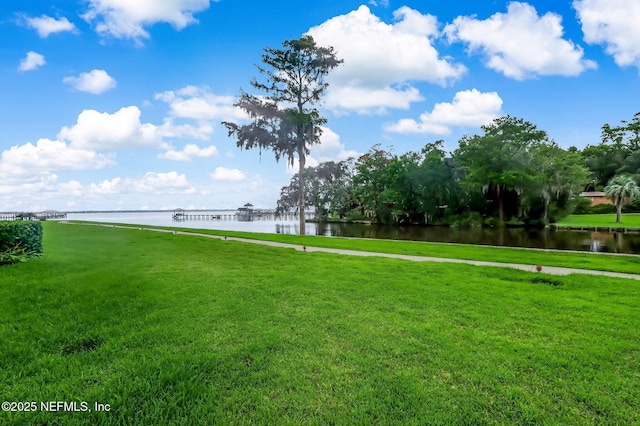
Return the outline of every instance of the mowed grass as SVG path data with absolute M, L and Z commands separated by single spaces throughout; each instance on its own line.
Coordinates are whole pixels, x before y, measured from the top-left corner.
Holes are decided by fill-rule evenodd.
M 45 256 L 27 263 L 0 267 L 0 393 L 5 401 L 80 401 L 110 404 L 111 412 L 0 412 L 1 424 L 426 424 L 638 424 L 640 420 L 640 293 L 638 281 L 586 276 L 557 277 L 505 269 L 311 253 L 199 237 L 123 229 L 45 223 Z
M 599 214 L 577 215 L 570 215 L 557 222 L 556 225 L 561 226 L 573 226 L 596 227 L 629 228 L 640 228 L 640 214 L 624 213 L 621 216 L 621 223 L 616 223 L 616 213 L 612 214 Z
M 431 257 L 460 259 L 493 262 L 549 266 L 640 274 L 640 256 L 585 252 L 563 251 L 556 250 L 550 251 L 530 249 L 424 242 L 312 236 L 305 236 L 286 234 L 272 234 L 200 229 L 195 229 L 141 225 L 130 225 L 122 224 L 117 226 L 165 229 L 185 232 L 243 238 L 317 247 Z

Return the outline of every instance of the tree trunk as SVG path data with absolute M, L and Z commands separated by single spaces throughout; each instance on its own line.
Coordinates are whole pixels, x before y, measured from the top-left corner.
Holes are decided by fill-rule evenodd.
M 616 221 L 618 223 L 620 223 L 621 219 L 621 214 L 622 204 L 621 204 L 617 206 Z
M 498 210 L 499 216 L 499 221 L 502 222 L 504 221 L 504 214 L 503 201 L 502 194 L 499 190 L 498 192 L 498 206 L 499 212 Z
M 548 219 L 549 213 L 550 198 L 546 197 L 542 197 L 544 198 L 544 218 L 545 226 L 549 221 Z
M 306 235 L 305 224 L 305 198 L 304 194 L 305 190 L 304 176 L 304 172 L 305 164 L 306 160 L 304 151 L 304 147 L 300 147 L 298 151 L 299 159 L 299 203 L 300 235 Z

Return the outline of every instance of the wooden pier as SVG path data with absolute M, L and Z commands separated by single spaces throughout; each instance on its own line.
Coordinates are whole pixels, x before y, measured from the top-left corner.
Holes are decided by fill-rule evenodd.
M 199 214 L 179 213 L 181 214 L 173 213 L 173 220 L 177 221 L 198 220 L 222 220 L 223 215 L 209 214 Z
M 220 214 L 216 213 L 200 212 L 195 211 L 190 212 L 180 209 L 173 211 L 172 217 L 174 221 L 199 221 L 224 220 L 247 221 L 272 220 L 294 220 L 299 218 L 299 214 L 295 213 L 278 213 L 274 210 L 264 209 L 255 209 L 251 211 L 239 210 L 234 213 Z M 305 219 L 312 219 L 316 216 L 312 213 L 305 213 Z
M 62 212 L 50 210 L 36 213 L 30 212 L 0 212 L 0 221 L 30 220 L 37 220 L 60 219 L 66 219 L 67 215 L 67 212 Z

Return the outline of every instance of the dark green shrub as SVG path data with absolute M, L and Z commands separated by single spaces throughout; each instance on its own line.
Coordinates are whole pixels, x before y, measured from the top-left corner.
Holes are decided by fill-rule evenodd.
M 471 212 L 453 216 L 450 217 L 450 226 L 454 227 L 467 228 L 478 228 L 482 227 L 483 223 L 483 219 L 482 215 L 478 212 Z M 490 226 L 496 225 L 497 220 L 492 222 L 490 217 L 486 222 L 485 225 Z
M 6 264 L 20 262 L 36 257 L 42 254 L 42 224 L 39 222 L 16 220 L 18 221 L 0 221 L 0 264 Z
M 590 213 L 591 205 L 592 201 L 588 198 L 584 197 L 577 197 L 575 209 L 574 208 L 573 214 L 588 214 Z
M 616 212 L 616 208 L 614 205 L 608 204 L 598 204 L 600 205 L 591 206 L 590 210 L 590 214 L 612 214 Z
M 634 199 L 631 204 L 623 206 L 623 210 L 622 208 L 623 213 L 640 213 L 640 197 Z

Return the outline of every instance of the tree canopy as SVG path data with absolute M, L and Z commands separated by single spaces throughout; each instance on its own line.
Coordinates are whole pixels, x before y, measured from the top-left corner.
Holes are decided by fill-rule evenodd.
M 572 213 L 577 206 L 584 212 L 593 209 L 603 212 L 611 206 L 590 206 L 590 201 L 579 196 L 586 189 L 594 189 L 594 175 L 600 181 L 607 175 L 605 191 L 618 210 L 618 221 L 623 206 L 633 202 L 634 206 L 640 205 L 640 190 L 637 186 L 640 162 L 640 144 L 635 144 L 634 123 L 640 119 L 637 113 L 629 130 L 611 129 L 617 139 L 579 150 L 573 146 L 565 150 L 530 122 L 511 116 L 502 117 L 481 128 L 483 133 L 461 137 L 457 149 L 450 153 L 445 152 L 443 141 L 428 143 L 419 151 L 408 151 L 400 155 L 377 144 L 359 158 L 338 163 L 323 163 L 316 167 L 305 170 L 308 207 L 314 207 L 319 216 L 333 216 L 350 220 L 367 219 L 387 224 L 512 225 L 543 226 Z M 299 176 L 295 175 L 289 186 L 283 188 L 278 205 L 291 210 L 297 192 Z M 612 158 L 620 158 L 619 162 L 612 165 L 606 162 Z
M 534 165 L 531 153 L 531 149 L 536 145 L 547 141 L 546 132 L 537 130 L 536 126 L 523 120 L 509 116 L 505 116 L 497 119 L 487 126 L 482 126 L 483 135 L 466 136 L 460 142 L 459 147 L 454 153 L 454 160 L 466 172 L 466 181 L 472 186 L 479 188 L 490 197 L 494 197 L 498 205 L 498 217 L 500 221 L 504 221 L 504 200 L 508 192 L 514 192 L 518 195 L 532 184 L 533 169 Z

